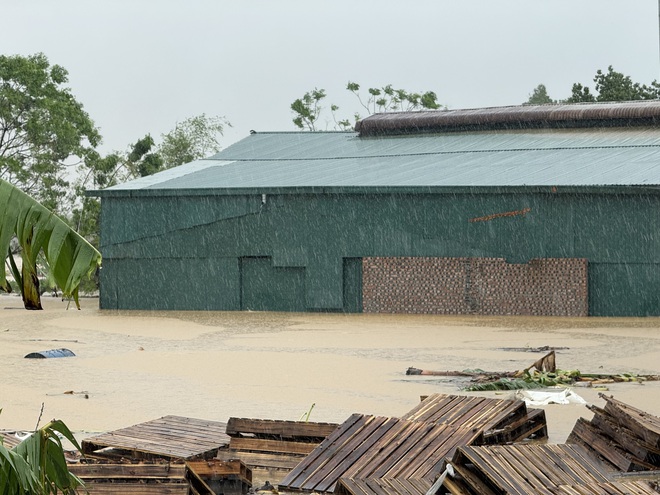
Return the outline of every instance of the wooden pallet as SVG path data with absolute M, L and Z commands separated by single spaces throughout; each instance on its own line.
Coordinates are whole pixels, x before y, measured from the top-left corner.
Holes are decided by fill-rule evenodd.
M 547 438 L 547 427 L 544 410 L 527 409 L 524 401 L 495 399 L 473 396 L 463 396 L 439 394 L 434 394 L 427 397 L 409 412 L 402 416 L 402 419 L 447 424 L 460 424 L 462 428 L 477 428 L 483 431 L 484 437 L 475 442 L 481 444 L 493 444 L 517 442 L 529 438 Z
M 566 442 L 580 444 L 586 447 L 595 455 L 600 456 L 619 470 L 624 472 L 660 469 L 660 418 L 649 414 L 607 396 L 599 394 L 606 402 L 605 407 L 587 406 L 595 414 L 591 421 L 580 418 L 576 423 Z
M 453 453 L 457 446 L 470 444 L 482 432 L 456 426 L 358 414 L 354 414 L 329 436 L 279 483 L 280 489 L 325 492 L 333 492 L 340 478 L 373 478 L 432 479 L 439 473 L 444 457 Z
M 587 449 L 577 445 L 556 445 L 520 444 L 497 446 L 465 446 L 459 447 L 450 463 L 457 476 L 445 480 L 444 487 L 454 495 L 491 495 L 514 494 L 518 495 L 535 494 L 549 494 L 552 487 L 589 486 L 610 483 L 612 472 L 608 466 L 591 455 Z M 572 495 L 582 492 L 576 491 Z
M 175 416 L 166 416 L 161 418 L 85 439 L 81 444 L 82 452 L 87 456 L 109 458 L 149 459 L 153 458 L 188 459 L 197 457 L 210 458 L 214 457 L 221 446 L 229 444 L 229 437 L 225 434 L 226 423 Z
M 101 463 L 85 463 L 69 465 L 69 471 L 79 477 L 85 484 L 85 490 L 92 494 L 113 495 L 155 495 L 159 494 L 170 495 L 187 495 L 189 491 L 189 484 L 185 477 L 186 468 L 184 464 L 158 463 L 126 463 L 105 462 Z
M 335 430 L 339 425 L 335 423 L 312 422 L 298 421 L 270 420 L 259 419 L 239 418 L 233 417 L 228 420 L 226 431 L 227 435 L 234 438 L 250 435 L 256 438 L 318 443 Z

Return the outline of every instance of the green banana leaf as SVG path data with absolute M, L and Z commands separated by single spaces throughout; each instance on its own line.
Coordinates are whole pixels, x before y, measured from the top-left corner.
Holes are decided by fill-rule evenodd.
M 61 420 L 54 420 L 37 430 L 12 449 L 8 449 L 0 443 L 0 494 L 5 495 L 24 493 L 43 494 L 54 494 L 59 493 L 74 494 L 77 487 L 83 486 L 82 481 L 74 475 L 69 472 L 60 436 L 66 438 L 80 451 L 80 446 L 66 425 Z
M 37 257 L 42 251 L 53 277 L 65 297 L 72 297 L 79 309 L 78 288 L 83 277 L 91 275 L 101 264 L 101 254 L 62 220 L 35 200 L 7 182 L 0 178 L 0 253 L 9 253 L 11 239 L 16 236 L 22 249 L 21 254 L 23 263 L 22 272 L 16 279 L 20 286 L 26 308 L 31 309 L 40 309 L 37 272 Z M 0 289 L 8 289 L 4 262 L 0 274 Z M 35 298 L 38 308 L 28 308 L 28 304 L 34 304 Z

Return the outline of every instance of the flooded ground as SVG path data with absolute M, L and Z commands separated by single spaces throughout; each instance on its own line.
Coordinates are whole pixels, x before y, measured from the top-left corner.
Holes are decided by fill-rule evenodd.
M 44 298 L 44 311 L 25 311 L 18 296 L 0 296 L 0 352 L 2 379 L 0 383 L 0 429 L 33 429 L 44 402 L 43 421 L 62 418 L 79 437 L 128 426 L 170 414 L 222 421 L 232 417 L 297 420 L 315 404 L 310 420 L 342 423 L 353 412 L 397 417 L 415 406 L 421 395 L 436 393 L 460 393 L 508 398 L 511 392 L 465 393 L 462 379 L 404 375 L 408 366 L 431 370 L 459 370 L 479 368 L 490 371 L 511 371 L 527 367 L 542 355 L 505 349 L 547 346 L 568 348 L 557 352 L 557 366 L 562 369 L 578 369 L 585 373 L 615 373 L 660 374 L 660 319 L 501 317 L 496 318 L 407 315 L 367 315 L 259 313 L 247 312 L 122 312 L 98 310 L 98 299 L 83 299 L 81 312 L 57 299 Z M 660 417 L 660 382 L 611 384 L 606 393 Z M 592 417 L 584 405 L 545 405 L 551 443 L 563 443 L 579 416 Z M 63 347 L 72 350 L 77 357 L 54 359 L 23 359 L 27 353 Z M 594 389 L 574 388 L 589 403 L 604 405 Z

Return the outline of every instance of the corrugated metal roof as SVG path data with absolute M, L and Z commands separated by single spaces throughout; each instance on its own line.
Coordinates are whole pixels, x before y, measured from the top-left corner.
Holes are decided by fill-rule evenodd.
M 222 151 L 215 156 L 105 190 L 101 195 L 130 190 L 260 189 L 269 188 L 382 187 L 581 186 L 660 185 L 660 128 L 599 129 L 495 131 L 360 138 L 356 133 L 256 133 Z

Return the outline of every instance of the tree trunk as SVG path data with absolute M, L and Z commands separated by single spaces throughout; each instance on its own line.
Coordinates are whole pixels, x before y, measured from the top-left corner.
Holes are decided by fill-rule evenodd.
M 22 259 L 22 288 L 21 292 L 25 309 L 32 310 L 43 310 L 40 299 L 39 283 L 36 266 L 33 266 L 30 260 L 30 246 L 24 246 L 21 253 Z

